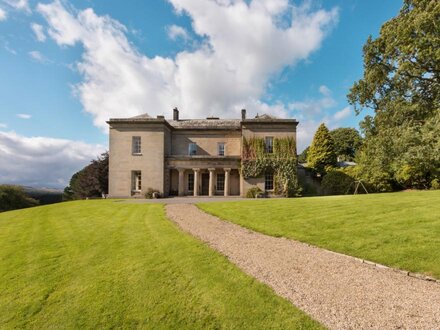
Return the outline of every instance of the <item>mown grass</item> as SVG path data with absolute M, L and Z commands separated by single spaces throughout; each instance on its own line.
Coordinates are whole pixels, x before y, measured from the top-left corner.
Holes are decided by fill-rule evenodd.
M 423 273 L 440 278 L 440 191 L 416 191 L 397 193 L 322 197 L 291 199 L 252 200 L 236 202 L 198 204 L 200 208 L 212 214 L 256 231 L 275 236 L 281 236 L 305 242 L 328 249 L 410 271 Z
M 195 239 L 177 229 L 175 225 L 166 219 L 162 205 L 147 205 L 118 203 L 111 201 L 84 201 L 58 204 L 4 213 L 0 214 L 0 329 L 19 328 L 52 329 L 90 328 L 205 329 L 233 328 L 238 329 L 310 329 L 321 328 L 318 324 L 285 300 L 275 295 L 272 290 L 243 273 L 219 254 Z

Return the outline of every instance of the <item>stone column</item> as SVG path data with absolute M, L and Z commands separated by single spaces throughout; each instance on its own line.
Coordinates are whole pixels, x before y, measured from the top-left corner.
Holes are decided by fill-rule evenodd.
M 244 180 L 243 175 L 240 169 L 237 171 L 239 172 L 240 188 L 240 196 L 243 197 L 244 197 Z
M 209 197 L 212 197 L 214 194 L 214 174 L 215 168 L 208 168 L 209 174 L 209 194 L 208 192 Z
M 199 173 L 200 169 L 199 168 L 195 168 L 193 169 L 194 173 L 194 186 L 193 193 L 194 191 L 194 196 L 198 196 L 198 189 Z
M 229 168 L 225 168 L 224 171 L 225 171 L 225 175 L 224 190 L 224 196 L 229 196 L 229 189 L 230 173 L 231 169 Z
M 185 192 L 184 185 L 184 173 L 185 169 L 179 168 L 178 170 L 179 174 L 178 187 L 178 195 L 180 196 L 184 196 L 184 190 Z

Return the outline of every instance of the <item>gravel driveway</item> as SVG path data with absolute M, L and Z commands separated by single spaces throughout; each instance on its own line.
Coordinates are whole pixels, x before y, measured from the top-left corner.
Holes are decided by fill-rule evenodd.
M 267 236 L 224 221 L 200 211 L 196 206 L 187 204 L 166 205 L 167 215 L 185 231 L 192 234 L 223 254 L 245 272 L 271 287 L 279 295 L 285 298 L 330 329 L 440 329 L 440 284 L 406 276 L 388 269 L 381 269 L 357 261 L 352 258 L 334 253 L 292 240 Z

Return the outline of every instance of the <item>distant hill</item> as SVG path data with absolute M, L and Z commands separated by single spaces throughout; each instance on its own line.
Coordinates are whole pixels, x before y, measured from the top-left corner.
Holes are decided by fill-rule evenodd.
M 21 186 L 28 195 L 33 198 L 39 201 L 41 205 L 57 203 L 62 201 L 63 199 L 63 190 L 50 188 L 38 188 L 26 186 Z

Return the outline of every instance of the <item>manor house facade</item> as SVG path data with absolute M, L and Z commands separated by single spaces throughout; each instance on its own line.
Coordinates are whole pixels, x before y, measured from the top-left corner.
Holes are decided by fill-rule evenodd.
M 108 122 L 110 129 L 109 140 L 109 197 L 143 197 L 148 188 L 156 189 L 164 196 L 176 195 L 181 196 L 216 196 L 244 196 L 249 188 L 256 186 L 269 193 L 273 192 L 274 182 L 273 174 L 269 173 L 257 178 L 244 178 L 240 171 L 243 138 L 259 137 L 265 139 L 265 152 L 272 153 L 274 138 L 292 137 L 296 140 L 296 129 L 298 122 L 294 119 L 279 119 L 264 115 L 250 119 L 246 118 L 246 110 L 242 110 L 241 119 L 220 119 L 216 117 L 209 117 L 205 119 L 180 119 L 179 110 L 174 108 L 172 121 L 160 116 L 153 118 L 146 114 L 130 118 L 112 118 Z

